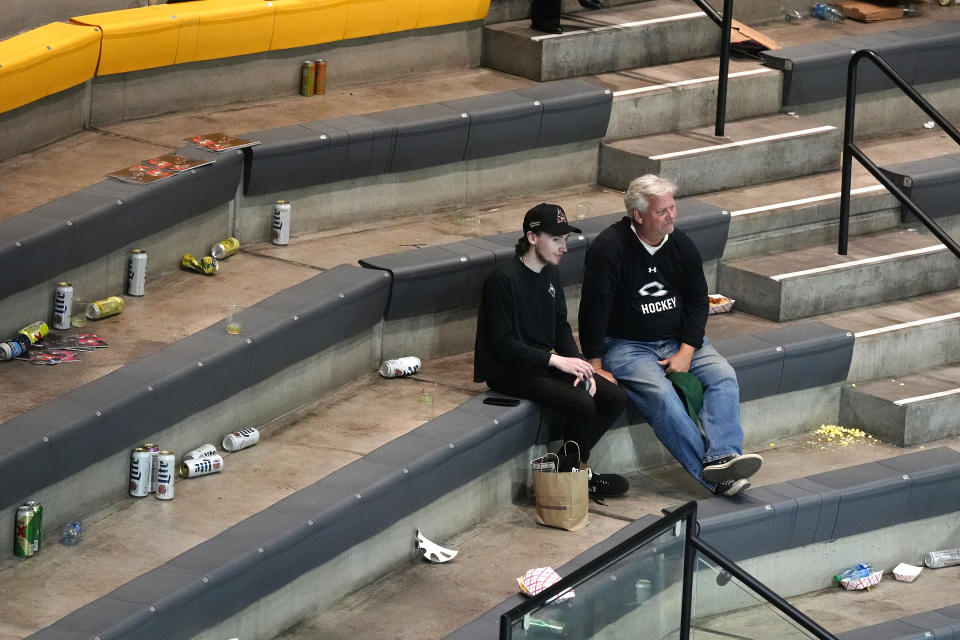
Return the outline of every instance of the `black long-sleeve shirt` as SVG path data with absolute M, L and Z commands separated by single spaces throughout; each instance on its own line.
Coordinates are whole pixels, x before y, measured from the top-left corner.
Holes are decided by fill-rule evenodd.
M 653 255 L 648 252 L 632 229 L 630 218 L 626 216 L 603 231 L 591 244 L 587 253 L 579 314 L 580 341 L 586 358 L 602 357 L 604 337 L 611 337 L 648 342 L 673 338 L 697 348 L 702 346 L 709 306 L 707 287 L 700 254 L 691 239 L 681 231 L 675 229 Z
M 475 351 L 474 381 L 480 382 L 495 378 L 500 372 L 521 367 L 542 371 L 548 366 L 551 350 L 559 355 L 576 357 L 580 355 L 567 318 L 567 308 L 557 269 L 549 264 L 538 273 L 525 266 L 519 258 L 514 258 L 496 269 L 484 283 L 478 315 Z

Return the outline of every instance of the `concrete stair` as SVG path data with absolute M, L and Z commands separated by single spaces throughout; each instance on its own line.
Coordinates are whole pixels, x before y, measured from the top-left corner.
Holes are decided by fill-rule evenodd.
M 567 16 L 561 21 L 565 31 L 561 34 L 545 34 L 531 30 L 528 19 L 483 26 L 482 64 L 490 68 L 540 81 L 544 81 L 667 63 L 717 54 L 720 41 L 720 30 L 694 4 L 680 0 L 664 0 L 656 2 L 644 2 Z
M 678 195 L 684 196 L 745 186 L 832 170 L 839 166 L 840 157 L 841 131 L 835 127 L 785 115 L 772 115 L 726 123 L 725 137 L 715 138 L 713 126 L 672 133 L 666 133 L 601 144 L 598 183 L 622 191 L 634 177 L 647 173 L 658 173 L 678 182 Z
M 878 302 L 889 301 L 955 288 L 960 284 L 960 262 L 942 245 L 930 236 L 908 229 L 861 236 L 851 240 L 848 256 L 837 256 L 835 245 L 821 245 L 794 251 L 721 262 L 718 272 L 718 289 L 735 299 L 742 310 L 780 322 L 818 315 Z
M 712 57 L 599 75 L 598 79 L 614 89 L 614 100 L 606 140 L 611 141 L 712 125 L 715 115 L 716 103 L 718 58 Z M 728 87 L 727 118 L 732 121 L 775 113 L 779 110 L 782 85 L 782 74 L 752 61 L 736 59 L 731 61 Z
M 903 447 L 926 443 L 960 434 L 960 422 L 956 419 L 960 412 L 960 363 L 926 369 L 920 373 L 894 378 L 880 378 L 843 385 L 840 401 L 840 423 L 850 427 L 869 425 L 872 434 Z

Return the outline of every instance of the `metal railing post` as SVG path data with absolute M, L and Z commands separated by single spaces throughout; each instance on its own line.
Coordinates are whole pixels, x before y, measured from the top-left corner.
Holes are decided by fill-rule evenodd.
M 855 100 L 857 81 L 857 58 L 855 53 L 848 68 L 846 98 L 845 107 L 843 148 L 842 153 L 842 174 L 838 247 L 838 255 L 847 255 L 848 247 L 850 207 L 852 172 L 852 149 L 854 133 L 855 111 Z
M 729 64 L 732 21 L 733 0 L 724 0 L 721 30 L 721 40 L 720 61 L 718 75 L 718 83 L 715 128 L 715 134 L 718 138 L 724 135 Z
M 679 635 L 679 640 L 689 640 L 692 615 L 692 605 L 693 583 L 697 548 L 692 544 L 695 534 L 695 529 L 697 525 L 696 508 L 685 518 L 684 560 L 681 605 L 681 611 Z

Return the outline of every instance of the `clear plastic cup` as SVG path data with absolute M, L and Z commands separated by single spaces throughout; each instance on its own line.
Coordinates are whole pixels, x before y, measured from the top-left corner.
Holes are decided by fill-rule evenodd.
M 240 307 L 236 304 L 230 304 L 227 309 L 227 314 L 225 320 L 225 329 L 228 334 L 235 335 L 239 335 L 242 330 L 242 325 L 239 317 Z

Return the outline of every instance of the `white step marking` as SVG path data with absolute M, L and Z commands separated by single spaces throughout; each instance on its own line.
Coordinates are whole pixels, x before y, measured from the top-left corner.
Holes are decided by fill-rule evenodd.
M 957 312 L 949 314 L 925 318 L 918 320 L 863 331 L 855 333 L 855 338 L 860 338 L 887 332 L 893 331 L 951 320 L 960 318 L 960 312 Z
M 587 29 L 580 29 L 557 34 L 547 34 L 530 37 L 532 41 L 539 41 L 555 38 L 560 38 L 572 35 L 588 33 L 596 33 L 610 30 L 625 29 L 652 24 L 674 21 L 687 20 L 695 18 L 706 18 L 705 14 L 701 12 L 696 12 L 692 13 L 684 14 L 659 18 L 601 26 Z
M 944 391 L 904 399 L 895 401 L 893 404 L 897 406 L 902 406 L 916 402 L 948 396 L 960 393 L 960 388 Z
M 654 91 L 671 88 L 717 81 L 719 76 L 710 76 L 708 77 L 696 78 L 637 88 L 613 92 L 614 98 L 619 97 Z M 736 72 L 728 74 L 729 78 L 741 77 L 766 73 L 775 72 L 776 70 L 769 68 L 761 68 L 752 70 Z
M 798 277 L 823 273 L 870 264 L 894 260 L 898 258 L 935 253 L 947 249 L 943 244 L 936 244 L 931 246 L 889 254 L 829 265 L 793 272 L 771 276 L 771 280 L 778 281 Z
M 837 129 L 834 126 L 826 125 L 818 127 L 791 132 L 781 133 L 763 137 L 686 150 L 668 153 L 655 156 L 650 156 L 650 160 L 660 160 L 693 155 L 706 152 L 732 148 L 742 147 L 765 142 L 783 139 L 806 136 Z
M 731 212 L 732 217 L 797 206 L 840 198 L 841 192 L 832 193 L 789 201 L 755 207 Z M 851 195 L 855 195 L 886 190 L 884 186 L 878 184 L 871 186 L 851 189 Z

